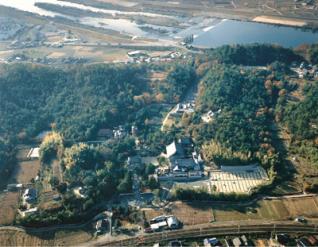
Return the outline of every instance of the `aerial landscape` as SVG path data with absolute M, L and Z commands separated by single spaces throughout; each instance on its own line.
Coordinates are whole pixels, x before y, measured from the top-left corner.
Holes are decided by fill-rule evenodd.
M 21 0 L 0 0 L 0 246 L 235 246 L 318 246 L 318 0 Z

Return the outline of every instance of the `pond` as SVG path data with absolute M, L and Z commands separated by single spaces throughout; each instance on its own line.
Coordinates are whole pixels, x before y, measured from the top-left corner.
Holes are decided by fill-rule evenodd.
M 265 24 L 252 22 L 228 20 L 224 20 L 215 25 L 205 29 L 205 31 L 196 37 L 193 44 L 195 46 L 209 48 L 215 48 L 223 45 L 240 44 L 262 43 L 277 44 L 286 47 L 295 47 L 305 43 L 310 44 L 318 42 L 318 34 L 311 31 L 298 28 Z

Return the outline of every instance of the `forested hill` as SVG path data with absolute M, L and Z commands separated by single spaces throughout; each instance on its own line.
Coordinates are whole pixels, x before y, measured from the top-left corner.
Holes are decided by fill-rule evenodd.
M 217 49 L 210 50 L 207 54 L 210 59 L 216 59 L 220 63 L 241 65 L 258 66 L 263 66 L 268 65 L 274 62 L 280 62 L 285 64 L 289 64 L 293 62 L 299 62 L 303 60 L 303 58 L 295 53 L 293 50 L 285 48 L 279 46 L 267 45 L 252 44 L 250 45 L 237 45 L 233 46 L 227 45 L 221 47 Z
M 18 137 L 23 140 L 34 137 L 39 131 L 47 129 L 53 124 L 67 139 L 86 140 L 92 137 L 100 127 L 111 127 L 131 121 L 135 119 L 134 113 L 146 105 L 160 101 L 173 102 L 174 98 L 178 98 L 194 79 L 192 70 L 187 65 L 163 68 L 169 72 L 169 78 L 158 85 L 152 85 L 149 76 L 151 69 L 144 66 L 124 65 L 101 65 L 83 66 L 72 69 L 64 70 L 40 66 L 20 65 L 4 66 L 0 78 L 0 133 Z M 160 99 L 155 97 L 161 93 Z
M 140 110 L 152 104 L 165 103 L 174 103 L 179 99 L 190 84 L 195 82 L 195 71 L 188 63 L 180 65 L 171 64 L 153 67 L 145 65 L 104 65 L 78 66 L 74 68 L 60 69 L 47 66 L 29 65 L 23 64 L 3 65 L 0 69 L 0 176 L 5 177 L 12 170 L 14 161 L 16 144 L 28 142 L 34 138 L 41 131 L 53 128 L 63 134 L 64 138 L 68 140 L 81 141 L 94 139 L 99 128 L 113 128 L 120 124 L 145 123 L 147 114 L 140 114 Z M 158 82 L 151 81 L 151 76 L 157 69 L 159 73 L 167 74 L 167 78 Z

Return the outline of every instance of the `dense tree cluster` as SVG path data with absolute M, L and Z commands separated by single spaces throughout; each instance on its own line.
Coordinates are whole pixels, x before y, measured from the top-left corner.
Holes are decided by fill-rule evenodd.
M 213 122 L 209 127 L 212 132 L 215 139 L 227 148 L 236 151 L 240 151 L 245 153 L 257 151 L 264 137 L 261 133 L 266 133 L 268 126 L 268 116 L 266 111 L 269 106 L 269 98 L 264 85 L 264 77 L 262 74 L 246 72 L 242 74 L 239 67 L 225 66 L 218 65 L 210 70 L 200 85 L 199 108 L 203 112 L 209 109 L 215 112 L 220 111 L 216 116 Z
M 316 65 L 318 64 L 318 45 L 316 44 L 315 44 L 311 46 L 309 50 L 309 56 L 310 62 Z
M 287 64 L 297 61 L 302 61 L 302 58 L 294 53 L 293 50 L 277 46 L 262 44 L 264 45 L 256 44 L 252 45 L 236 45 L 232 46 L 228 45 L 210 51 L 209 54 L 210 58 L 216 59 L 221 63 L 243 65 L 258 66 L 263 65 L 261 66 L 268 65 L 274 62 L 281 62 Z
M 16 150 L 15 143 L 13 140 L 9 139 L 4 139 L 0 138 L 0 177 L 4 179 L 2 180 L 4 183 L 5 179 L 3 178 L 7 178 L 10 174 L 13 169 L 14 169 L 14 165 L 16 165 L 15 151 Z M 0 188 L 5 184 L 0 183 Z
M 289 128 L 294 135 L 298 138 L 311 139 L 317 136 L 318 132 L 317 128 L 318 120 L 318 82 L 314 82 L 313 84 L 307 84 L 304 90 L 304 95 L 305 97 L 303 101 L 293 104 L 289 105 L 286 110 L 285 120 Z
M 74 68 L 61 69 L 35 65 L 16 64 L 1 66 L 0 83 L 0 136 L 3 140 L 0 151 L 3 155 L 1 162 L 7 164 L 14 158 L 14 152 L 8 151 L 12 142 L 5 136 L 10 136 L 10 140 L 15 139 L 22 142 L 28 142 L 41 131 L 52 128 L 62 134 L 66 142 L 84 141 L 95 137 L 99 128 L 112 128 L 121 124 L 136 122 L 143 125 L 148 117 L 146 108 L 157 101 L 164 103 L 164 100 L 171 102 L 178 100 L 190 83 L 194 82 L 195 76 L 193 69 L 187 65 L 181 66 L 172 65 L 161 68 L 168 71 L 168 79 L 154 85 L 149 79 L 149 73 L 154 68 L 150 66 L 126 65 L 104 65 L 78 66 Z M 47 142 L 42 148 L 43 159 L 53 158 L 55 143 Z
M 304 100 L 288 104 L 285 110 L 284 118 L 283 119 L 290 131 L 292 135 L 293 139 L 293 145 L 291 146 L 291 150 L 296 153 L 303 157 L 313 164 L 318 165 L 318 83 L 314 82 L 313 84 L 306 84 L 304 91 Z

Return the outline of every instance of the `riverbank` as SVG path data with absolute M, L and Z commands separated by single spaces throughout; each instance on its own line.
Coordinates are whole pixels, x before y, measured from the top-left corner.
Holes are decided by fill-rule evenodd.
M 290 19 L 278 17 L 264 16 L 258 16 L 253 19 L 254 22 L 257 22 L 269 24 L 281 25 L 295 27 L 304 27 L 308 25 L 308 24 L 306 21 L 294 19 Z

